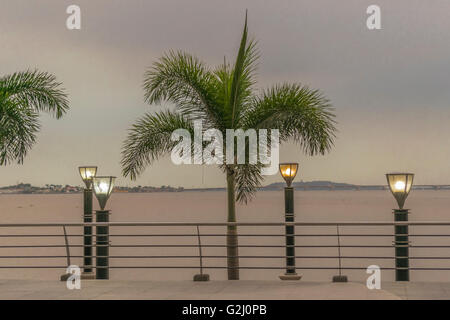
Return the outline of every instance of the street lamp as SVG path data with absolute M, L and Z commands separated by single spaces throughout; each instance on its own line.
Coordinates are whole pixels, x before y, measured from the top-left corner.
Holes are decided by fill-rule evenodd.
M 287 183 L 287 187 L 290 187 L 292 182 L 294 179 L 297 173 L 298 169 L 298 163 L 282 163 L 279 165 L 279 169 L 282 176 L 286 182 Z
M 298 163 L 281 163 L 279 166 L 279 170 L 287 185 L 284 189 L 285 203 L 285 220 L 286 224 L 285 228 L 286 250 L 286 272 L 278 277 L 282 280 L 300 280 L 302 276 L 296 273 L 295 264 L 295 237 L 294 214 L 294 189 L 291 185 L 298 171 Z
M 96 279 L 109 279 L 109 226 L 96 226 L 96 269 Z M 96 222 L 104 222 L 108 223 L 109 221 L 110 210 L 105 210 L 106 203 L 110 196 L 114 187 L 115 177 L 111 176 L 99 176 L 92 179 L 94 193 L 98 201 L 101 210 L 96 210 Z
M 82 179 L 85 184 L 87 189 L 91 189 L 92 181 L 93 177 L 95 177 L 97 172 L 97 166 L 83 166 L 79 167 L 79 172 Z
M 82 166 L 78 168 L 81 177 L 86 186 L 83 191 L 83 195 L 84 209 L 83 219 L 84 223 L 92 223 L 92 179 L 96 176 L 97 170 L 97 166 Z M 83 272 L 81 276 L 82 279 L 94 279 L 95 277 L 93 270 L 90 266 L 92 266 L 92 226 L 85 226 L 83 239 L 84 243 L 84 261 L 83 259 L 84 268 Z
M 404 222 L 408 220 L 409 209 L 404 209 L 404 204 L 413 184 L 414 174 L 410 173 L 388 173 L 386 176 L 389 187 L 398 204 L 399 209 L 394 209 L 394 222 Z M 409 231 L 408 225 L 395 225 L 395 267 L 396 273 L 395 275 L 396 281 L 409 281 Z

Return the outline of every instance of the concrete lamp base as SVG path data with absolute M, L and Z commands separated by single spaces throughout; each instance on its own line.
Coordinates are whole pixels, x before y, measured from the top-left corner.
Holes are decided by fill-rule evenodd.
M 209 281 L 209 274 L 197 274 L 195 275 L 194 276 L 194 281 Z
M 210 279 L 210 278 L 209 274 L 196 274 L 195 276 L 194 274 L 193 281 L 209 281 Z
M 95 273 L 91 272 L 83 272 L 81 275 L 81 279 L 84 280 L 95 280 L 96 276 L 95 277 Z
M 303 275 L 295 273 L 291 274 L 288 274 L 286 273 L 281 275 L 278 277 L 282 280 L 299 280 L 303 277 L 301 276 Z
M 348 282 L 348 280 L 347 276 L 343 275 L 335 275 L 337 276 L 333 276 L 332 281 L 333 282 L 339 282 L 343 283 L 344 282 Z

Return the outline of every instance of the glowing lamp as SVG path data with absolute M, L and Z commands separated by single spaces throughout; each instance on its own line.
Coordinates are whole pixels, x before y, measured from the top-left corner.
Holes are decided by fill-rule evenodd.
M 101 210 L 104 210 L 106 203 L 110 196 L 114 187 L 115 177 L 111 176 L 97 176 L 99 177 L 94 177 L 92 180 L 94 193 L 98 201 Z
M 403 209 L 404 204 L 406 199 L 407 198 L 413 184 L 414 174 L 410 173 L 390 173 L 386 175 L 388 184 L 391 191 L 398 204 L 400 209 Z
M 290 187 L 292 182 L 294 179 L 297 173 L 298 169 L 298 163 L 283 163 L 279 164 L 279 170 L 282 176 L 286 182 L 288 187 Z
M 92 184 L 92 180 L 96 175 L 97 170 L 97 166 L 83 166 L 79 167 L 79 172 L 81 177 L 85 184 L 87 189 L 90 189 Z

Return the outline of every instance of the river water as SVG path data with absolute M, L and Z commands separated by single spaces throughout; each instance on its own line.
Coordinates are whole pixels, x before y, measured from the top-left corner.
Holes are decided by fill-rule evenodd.
M 112 222 L 226 222 L 226 193 L 218 191 L 210 192 L 185 192 L 175 193 L 144 193 L 140 194 L 114 193 L 108 203 Z M 361 221 L 393 221 L 392 210 L 396 205 L 389 191 L 299 191 L 295 192 L 295 206 L 296 222 Z M 82 218 L 82 194 L 77 194 L 49 195 L 0 195 L 0 224 L 13 223 L 79 222 Z M 66 266 L 65 248 L 4 248 L 9 245 L 46 244 L 64 245 L 63 236 L 51 237 L 0 237 L 0 266 L 44 266 L 48 265 Z M 155 234 L 195 234 L 195 227 L 118 227 L 112 229 L 111 245 L 146 244 L 180 244 L 197 245 L 196 236 L 185 237 L 177 236 L 155 238 Z M 406 207 L 411 208 L 410 221 L 450 221 L 448 206 L 450 202 L 450 192 L 441 190 L 435 191 L 425 191 L 413 190 L 407 200 Z M 283 222 L 284 199 L 282 191 L 260 191 L 252 202 L 247 205 L 238 205 L 237 214 L 239 222 Z M 335 267 L 339 264 L 336 258 L 320 259 L 313 256 L 337 256 L 337 248 L 297 248 L 296 255 L 310 258 L 297 258 L 297 266 L 306 269 L 298 270 L 306 281 L 329 281 L 338 270 L 311 270 L 307 267 Z M 172 280 L 191 279 L 198 269 L 162 269 L 111 269 L 111 279 L 135 280 L 144 279 Z M 343 247 L 340 254 L 349 257 L 376 256 L 390 259 L 347 258 L 342 261 L 343 267 L 366 267 L 373 264 L 385 267 L 394 267 L 393 248 L 351 248 Z M 284 256 L 284 247 L 262 248 L 248 248 L 242 247 L 240 265 L 244 267 L 259 266 L 284 267 L 284 258 L 256 259 L 249 256 Z M 109 254 L 114 257 L 122 255 L 138 256 L 173 255 L 198 256 L 198 248 L 112 247 Z M 297 245 L 335 245 L 337 241 L 335 227 L 297 227 Z M 199 266 L 198 258 L 161 258 L 157 259 L 111 258 L 110 266 Z M 0 268 L 0 278 L 45 279 L 57 279 L 64 269 L 16 269 Z M 341 238 L 341 245 L 363 244 L 384 245 L 390 246 L 394 238 L 381 236 L 368 238 L 353 236 Z M 411 281 L 450 281 L 450 271 L 411 271 Z M 0 234 L 29 234 L 63 235 L 62 228 L 1 228 Z M 240 245 L 284 245 L 284 238 L 277 236 L 256 237 L 252 236 L 240 236 Z M 340 234 L 393 234 L 392 227 L 340 227 Z M 276 279 L 282 270 L 241 269 L 241 279 Z M 450 248 L 411 248 L 411 257 L 441 256 L 450 257 Z M 239 227 L 239 233 L 248 235 L 259 233 L 283 235 L 283 227 Z M 411 237 L 412 245 L 450 245 L 450 237 Z M 436 260 L 412 259 L 411 267 L 450 267 L 450 260 L 444 259 Z M 410 227 L 410 234 L 430 233 L 450 235 L 450 227 Z M 343 270 L 349 279 L 361 281 L 368 276 L 364 270 Z M 202 249 L 205 256 L 226 256 L 225 248 L 210 247 Z M 212 279 L 226 279 L 226 269 L 205 269 Z M 202 236 L 203 245 L 224 244 L 224 237 Z M 224 266 L 227 260 L 222 257 L 204 259 L 205 266 Z M 204 234 L 225 234 L 225 227 L 204 227 L 199 231 Z M 26 259 L 16 257 L 22 255 L 53 255 L 62 257 L 41 259 Z M 393 280 L 393 270 L 384 270 L 381 279 L 386 281 Z M 68 228 L 69 235 L 82 234 L 81 228 Z M 71 256 L 81 256 L 82 248 L 71 248 Z M 70 244 L 82 244 L 80 237 L 70 236 Z M 144 234 L 153 236 L 123 237 L 119 235 L 130 234 Z M 75 257 L 70 263 L 81 265 L 83 260 Z M 316 237 L 311 234 L 330 234 L 325 237 Z M 16 258 L 4 258 L 12 255 Z

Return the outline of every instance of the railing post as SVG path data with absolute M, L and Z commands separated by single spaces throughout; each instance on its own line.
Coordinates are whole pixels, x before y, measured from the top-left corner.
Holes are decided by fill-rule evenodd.
M 409 281 L 409 229 L 408 225 L 394 225 L 395 233 L 395 243 L 394 241 L 395 249 L 395 281 Z M 394 209 L 394 218 L 395 222 L 407 222 L 408 218 L 409 210 L 407 209 Z
M 109 226 L 102 226 L 98 225 L 96 228 L 96 279 L 105 280 L 109 279 Z M 109 222 L 110 210 L 96 210 L 96 222 Z
M 339 275 L 333 276 L 332 282 L 348 282 L 348 279 L 346 275 L 342 275 L 342 270 L 341 255 L 340 236 L 339 229 L 339 225 L 336 225 L 337 242 L 338 248 L 338 260 L 339 268 L 338 266 Z
M 209 281 L 210 279 L 209 274 L 203 274 L 203 258 L 202 253 L 201 238 L 198 224 L 196 227 L 197 231 L 198 246 L 199 252 L 200 272 L 200 274 L 198 274 L 194 275 L 193 281 Z
M 295 260 L 295 236 L 294 213 L 294 187 L 285 187 L 285 218 L 286 226 L 285 224 L 286 258 L 286 272 L 278 277 L 282 280 L 299 280 L 302 276 L 296 273 Z
M 67 235 L 65 226 L 62 226 L 63 230 L 65 245 L 66 252 L 67 266 L 68 268 L 71 264 L 71 260 L 70 253 L 69 243 Z M 61 275 L 60 279 L 61 281 L 65 281 L 69 278 L 70 274 L 66 274 L 68 273 Z

